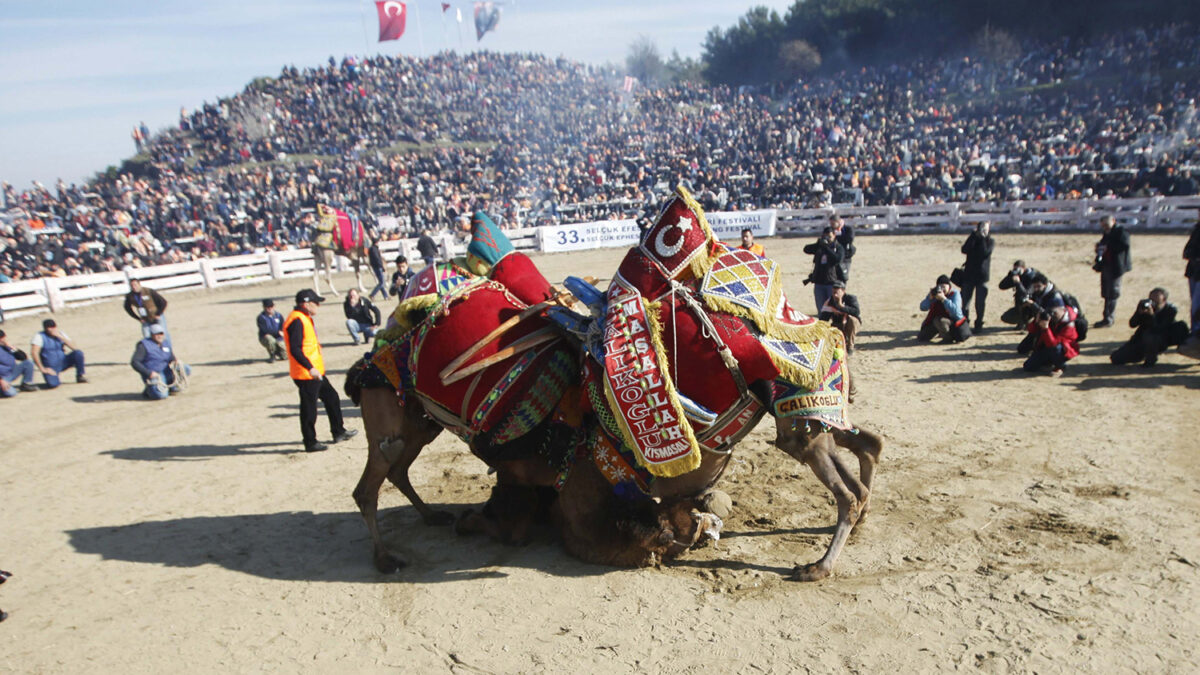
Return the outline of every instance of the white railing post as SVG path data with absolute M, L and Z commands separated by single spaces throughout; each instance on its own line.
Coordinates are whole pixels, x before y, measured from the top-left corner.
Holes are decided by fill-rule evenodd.
M 1147 217 L 1145 223 L 1148 228 L 1153 229 L 1159 227 L 1159 212 L 1162 205 L 1163 197 L 1159 196 L 1154 196 L 1149 200 Z
M 278 251 L 273 251 L 268 254 L 268 264 L 271 278 L 277 280 L 283 278 L 282 257 Z
M 1086 229 L 1088 225 L 1088 219 L 1090 207 L 1089 199 L 1085 198 L 1081 198 L 1076 206 L 1076 221 L 1074 225 L 1078 229 Z
M 198 261 L 199 271 L 203 281 L 205 288 L 211 290 L 217 286 L 217 281 L 214 268 L 210 259 L 202 259 Z
M 887 207 L 886 220 L 886 230 L 894 230 L 898 228 L 899 222 L 899 207 L 895 205 L 891 205 Z
M 45 277 L 43 280 L 45 288 L 45 292 L 49 307 L 52 312 L 59 312 L 65 305 L 61 293 L 55 281 L 56 277 Z
M 443 235 L 440 239 L 440 248 L 443 260 L 449 261 L 453 259 L 454 255 L 453 256 L 454 251 L 453 246 L 454 238 L 450 235 Z
M 1017 228 L 1023 228 L 1024 224 L 1021 218 L 1021 211 L 1023 202 L 1019 201 L 1014 201 L 1009 204 L 1009 217 L 1012 227 Z
M 961 214 L 960 203 L 954 202 L 949 204 L 949 213 L 950 223 L 953 229 L 957 230 L 961 223 L 960 218 Z

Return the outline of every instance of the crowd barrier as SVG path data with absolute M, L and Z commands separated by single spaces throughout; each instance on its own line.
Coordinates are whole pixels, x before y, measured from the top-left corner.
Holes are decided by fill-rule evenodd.
M 757 237 L 810 235 L 826 225 L 830 215 L 837 213 L 860 234 L 893 233 L 951 232 L 988 220 L 996 231 L 1045 232 L 1096 231 L 1100 217 L 1111 214 L 1131 230 L 1188 229 L 1200 216 L 1200 197 L 1153 197 L 1144 199 L 1021 201 L 997 203 L 956 203 L 902 206 L 829 207 L 809 209 L 711 213 L 709 218 L 722 239 L 735 239 L 741 227 L 750 227 Z M 145 286 L 161 291 L 208 288 L 236 284 L 248 284 L 295 277 L 311 277 L 315 265 L 309 249 L 299 249 L 214 258 L 115 272 L 35 279 L 0 284 L 0 309 L 7 318 L 96 302 L 127 294 L 129 280 L 140 279 Z M 633 245 L 639 233 L 634 222 L 628 220 L 511 230 L 505 232 L 519 251 L 551 252 Z M 389 264 L 399 252 L 412 261 L 419 261 L 415 238 L 380 242 L 381 253 Z M 466 242 L 444 234 L 438 241 L 443 259 L 464 255 Z M 352 269 L 349 259 L 337 257 L 336 268 L 340 272 Z M 370 278 L 370 269 L 362 270 Z

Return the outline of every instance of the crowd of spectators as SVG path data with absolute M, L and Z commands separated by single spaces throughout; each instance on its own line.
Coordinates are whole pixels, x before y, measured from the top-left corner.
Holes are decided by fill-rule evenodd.
M 832 203 L 903 204 L 963 201 L 1197 194 L 1197 96 L 1200 41 L 1191 27 L 1171 26 L 1150 31 L 1132 30 L 1091 41 L 1024 45 L 1020 56 L 997 64 L 971 57 L 907 62 L 808 79 L 787 88 L 737 89 L 688 83 L 624 91 L 619 71 L 531 54 L 447 53 L 420 59 L 405 57 L 345 58 L 312 68 L 285 67 L 278 77 L 258 79 L 238 94 L 181 114 L 178 126 L 143 138 L 136 160 L 85 185 L 3 187 L 4 212 L 0 222 L 0 280 L 120 269 L 210 256 L 308 245 L 312 222 L 303 215 L 319 198 L 362 215 L 386 237 L 452 228 L 461 215 L 485 209 L 503 226 L 540 225 L 645 215 L 675 182 L 683 182 L 709 209 L 798 208 Z

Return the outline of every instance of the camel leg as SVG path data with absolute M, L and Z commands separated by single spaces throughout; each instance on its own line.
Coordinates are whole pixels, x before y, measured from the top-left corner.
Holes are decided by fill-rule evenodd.
M 425 419 L 414 419 L 420 414 L 414 415 L 406 410 L 406 427 L 412 431 L 400 438 L 386 439 L 380 442 L 380 451 L 387 459 L 390 466 L 387 477 L 404 495 L 419 513 L 426 525 L 449 525 L 455 521 L 452 513 L 432 509 L 419 497 L 412 485 L 408 475 L 408 470 L 422 450 L 427 445 L 441 432 L 441 427 Z
M 376 569 L 382 573 L 389 574 L 408 564 L 388 551 L 379 531 L 377 518 L 378 496 L 380 488 L 388 473 L 387 464 L 374 449 L 370 447 L 367 463 L 359 482 L 353 492 L 354 499 L 367 526 L 373 545 L 373 559 Z M 369 445 L 373 446 L 375 441 L 370 441 Z
M 861 483 L 867 490 L 867 495 L 862 501 L 858 523 L 862 523 L 868 514 L 870 501 L 870 491 L 872 487 L 873 476 L 883 448 L 883 438 L 875 433 L 859 427 L 857 433 L 836 429 L 832 430 L 835 441 L 838 445 L 851 451 L 859 461 L 859 479 Z
M 835 456 L 836 448 L 832 436 L 824 432 L 808 432 L 801 430 L 792 430 L 781 426 L 777 434 L 776 445 L 796 459 L 806 464 L 833 495 L 837 504 L 838 518 L 833 537 L 823 557 L 818 562 L 796 567 L 790 578 L 794 580 L 809 581 L 822 579 L 830 574 L 845 543 L 858 518 L 860 506 L 860 495 L 866 495 L 866 488 L 850 474 L 848 468 Z

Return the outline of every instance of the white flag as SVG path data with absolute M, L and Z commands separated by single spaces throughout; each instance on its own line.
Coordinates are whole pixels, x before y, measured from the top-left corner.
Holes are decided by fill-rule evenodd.
M 456 8 L 456 16 L 457 22 L 462 23 L 463 19 L 461 8 Z

